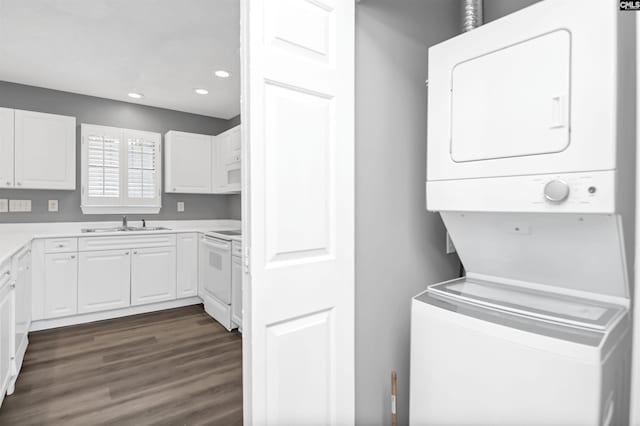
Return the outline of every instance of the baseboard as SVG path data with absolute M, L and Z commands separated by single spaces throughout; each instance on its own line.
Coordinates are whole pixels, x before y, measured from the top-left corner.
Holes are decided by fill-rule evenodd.
M 31 332 L 67 326 L 87 323 L 104 320 L 157 311 L 204 303 L 200 297 L 195 296 L 187 298 L 149 304 L 147 305 L 136 306 L 106 311 L 83 314 L 60 318 L 48 319 L 33 321 L 30 328 Z

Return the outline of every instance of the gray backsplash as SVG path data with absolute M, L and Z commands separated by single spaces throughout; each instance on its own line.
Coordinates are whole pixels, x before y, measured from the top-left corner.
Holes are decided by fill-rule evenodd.
M 151 131 L 163 134 L 169 130 L 173 130 L 216 135 L 240 123 L 239 116 L 228 120 L 88 96 L 0 81 L 0 107 L 4 107 L 72 116 L 76 117 L 77 124 L 86 123 Z M 36 222 L 99 221 L 120 219 L 120 215 L 84 215 L 80 208 L 80 132 L 78 127 L 77 134 L 77 156 L 76 191 L 31 190 L 17 189 L 0 189 L 0 199 L 32 199 L 32 213 L 0 213 L 0 223 Z M 157 215 L 127 215 L 132 220 L 139 220 L 142 216 L 151 220 L 240 219 L 240 195 L 162 194 L 162 210 Z M 48 212 L 48 200 L 59 200 L 58 213 Z M 177 212 L 177 201 L 185 202 L 185 212 Z

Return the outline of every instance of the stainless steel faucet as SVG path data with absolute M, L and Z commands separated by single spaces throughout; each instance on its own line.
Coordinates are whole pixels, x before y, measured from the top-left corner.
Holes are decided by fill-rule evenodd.
M 126 229 L 128 226 L 127 217 L 126 215 L 122 217 L 122 227 Z

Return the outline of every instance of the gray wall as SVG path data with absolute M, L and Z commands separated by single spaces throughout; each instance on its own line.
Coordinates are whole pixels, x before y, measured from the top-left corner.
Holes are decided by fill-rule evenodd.
M 521 9 L 537 2 L 541 0 L 484 0 L 484 8 L 483 10 L 485 23 L 489 22 Z
M 163 134 L 169 130 L 176 130 L 208 134 L 217 134 L 233 126 L 239 121 L 239 117 L 226 120 L 141 105 L 22 85 L 0 81 L 0 107 L 5 107 L 72 116 L 76 117 L 77 124 L 87 123 L 159 132 Z M 77 136 L 77 191 L 69 191 L 0 189 L 0 199 L 32 199 L 32 213 L 0 213 L 0 223 L 19 222 L 97 221 L 119 219 L 121 215 L 83 215 L 80 206 L 80 132 L 78 127 Z M 234 199 L 239 199 L 239 195 L 209 195 L 163 194 L 162 199 L 163 207 L 158 215 L 142 215 L 150 219 L 225 219 L 237 213 L 228 211 Z M 48 199 L 59 199 L 59 212 L 50 214 L 47 210 Z M 185 201 L 185 212 L 177 213 L 177 201 Z M 140 215 L 128 215 L 133 220 L 140 218 Z
M 427 75 L 427 48 L 458 33 L 460 22 L 460 11 L 457 0 L 365 0 L 357 5 L 356 16 L 356 421 L 362 425 L 381 425 L 390 423 L 390 378 L 392 369 L 398 372 L 398 408 L 399 424 L 408 424 L 409 380 L 410 302 L 412 297 L 425 289 L 426 285 L 456 277 L 459 272 L 459 261 L 455 255 L 445 255 L 445 229 L 438 214 L 427 212 L 425 208 L 427 101 L 425 82 Z

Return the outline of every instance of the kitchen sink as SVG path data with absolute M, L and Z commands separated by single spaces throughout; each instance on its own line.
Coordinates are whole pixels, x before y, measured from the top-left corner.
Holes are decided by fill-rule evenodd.
M 169 230 L 169 228 L 163 227 L 113 227 L 109 228 L 85 228 L 80 231 L 86 233 L 98 233 L 119 232 L 129 232 L 148 231 L 152 231 Z

